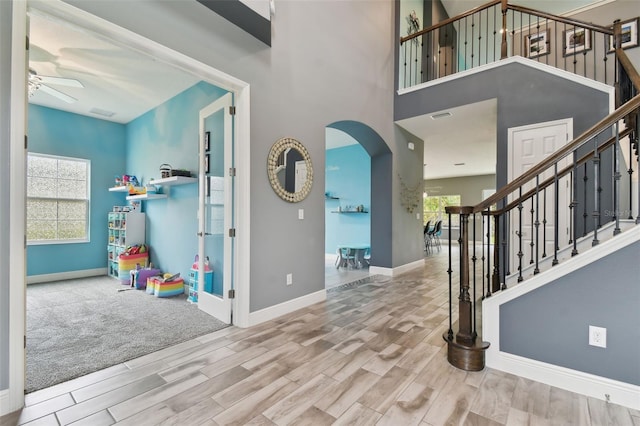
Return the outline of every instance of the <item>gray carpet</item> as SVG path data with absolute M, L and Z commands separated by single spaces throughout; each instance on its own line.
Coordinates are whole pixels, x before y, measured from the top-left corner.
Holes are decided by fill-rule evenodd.
M 196 306 L 186 301 L 186 295 L 164 298 L 157 298 L 140 290 L 117 291 L 130 288 L 107 276 L 29 285 L 27 289 L 27 370 L 26 391 L 31 392 L 90 373 L 226 327 L 223 323 L 199 310 Z

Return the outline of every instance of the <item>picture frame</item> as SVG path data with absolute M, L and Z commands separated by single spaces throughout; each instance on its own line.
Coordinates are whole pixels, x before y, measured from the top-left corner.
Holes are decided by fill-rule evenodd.
M 592 49 L 591 44 L 592 35 L 591 30 L 583 28 L 577 27 L 574 29 L 563 31 L 563 56 L 565 57 L 574 55 L 578 53 L 585 52 Z
M 208 131 L 205 132 L 204 141 L 204 151 L 206 152 L 210 151 L 210 132 Z
M 621 22 L 621 30 L 622 34 L 621 47 L 622 49 L 626 49 L 639 46 L 639 36 L 638 29 L 640 18 L 636 17 L 636 18 L 631 19 Z M 614 43 L 614 37 L 610 35 L 609 40 L 609 53 L 611 53 L 615 50 Z
M 205 162 L 204 169 L 205 174 L 209 174 L 210 170 L 210 156 L 211 155 L 207 154 L 205 156 Z
M 550 29 L 546 29 L 536 33 L 531 33 L 525 36 L 525 57 L 530 58 L 530 59 L 550 54 Z

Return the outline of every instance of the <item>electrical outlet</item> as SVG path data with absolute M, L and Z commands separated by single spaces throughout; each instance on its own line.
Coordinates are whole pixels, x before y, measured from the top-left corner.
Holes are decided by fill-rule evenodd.
M 292 277 L 292 273 L 288 273 L 290 274 L 287 274 L 286 279 L 286 285 L 292 285 L 293 282 Z
M 604 348 L 606 348 L 607 343 L 606 332 L 606 328 L 593 326 L 589 326 L 589 345 Z

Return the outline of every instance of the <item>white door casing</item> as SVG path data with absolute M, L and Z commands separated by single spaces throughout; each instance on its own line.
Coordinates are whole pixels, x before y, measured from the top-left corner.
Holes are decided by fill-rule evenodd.
M 573 139 L 573 119 L 567 119 L 533 124 L 508 129 L 508 182 L 510 182 L 552 154 Z M 523 203 L 522 216 L 522 268 L 535 262 L 536 254 L 539 260 L 554 254 L 555 226 L 555 190 L 553 184 L 545 189 L 540 191 L 536 200 L 535 196 Z M 569 175 L 559 180 L 558 189 L 558 202 L 560 206 L 558 217 L 558 247 L 564 247 L 569 241 L 570 211 L 568 207 L 570 203 L 570 193 L 569 189 L 570 179 Z M 517 233 L 519 229 L 519 213 L 517 208 L 510 213 L 510 273 L 518 273 L 518 261 L 519 243 Z M 554 176 L 554 172 L 552 168 L 539 176 L 539 183 Z M 523 194 L 535 187 L 535 179 L 522 187 Z M 558 165 L 559 171 L 569 164 L 570 158 L 566 156 Z M 536 237 L 535 221 L 539 221 L 538 236 L 539 246 L 537 254 L 535 245 Z M 514 199 L 517 193 L 509 198 Z M 534 209 L 533 220 L 531 213 Z

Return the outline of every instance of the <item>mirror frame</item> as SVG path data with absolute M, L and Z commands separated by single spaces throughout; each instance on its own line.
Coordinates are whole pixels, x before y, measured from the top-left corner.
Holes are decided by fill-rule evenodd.
M 311 191 L 313 180 L 313 168 L 309 153 L 302 143 L 295 139 L 287 136 L 276 141 L 272 146 L 269 153 L 267 163 L 267 172 L 271 186 L 278 196 L 284 200 L 291 203 L 299 202 L 305 199 Z M 279 182 L 277 175 L 278 159 L 287 149 L 295 149 L 301 154 L 305 162 L 307 171 L 306 180 L 301 190 L 294 193 L 286 191 Z

